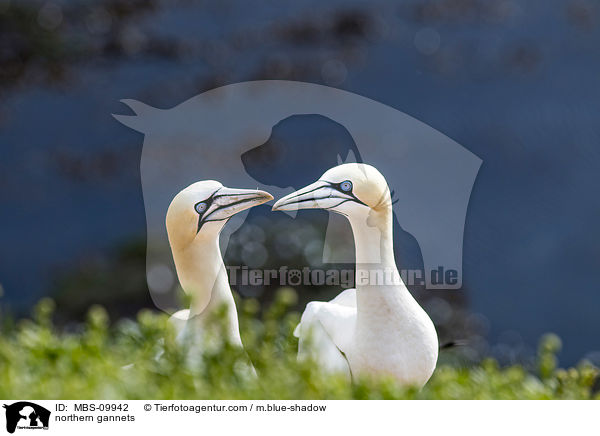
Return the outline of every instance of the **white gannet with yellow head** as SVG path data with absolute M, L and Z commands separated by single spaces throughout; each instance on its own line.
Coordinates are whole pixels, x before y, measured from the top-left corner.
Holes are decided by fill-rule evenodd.
M 435 370 L 438 353 L 438 339 L 433 322 L 412 296 L 398 273 L 393 252 L 393 223 L 392 200 L 386 180 L 378 170 L 367 164 L 350 163 L 335 167 L 325 172 L 318 181 L 282 198 L 275 203 L 273 210 L 289 211 L 300 209 L 325 209 L 344 215 L 349 221 L 354 235 L 356 263 L 356 289 L 346 289 L 330 302 L 309 302 L 295 331 L 295 335 L 299 338 L 299 360 L 310 356 L 326 371 L 341 371 L 353 378 L 366 375 L 379 375 L 392 376 L 404 385 L 423 386 Z
M 274 199 L 269 193 L 259 190 L 237 189 L 227 188 L 217 181 L 207 180 L 191 184 L 176 195 L 169 206 L 166 216 L 166 227 L 178 278 L 183 289 L 191 298 L 190 308 L 176 313 L 170 318 L 180 336 L 190 337 L 195 346 L 201 346 L 206 339 L 204 335 L 211 313 L 224 306 L 226 311 L 225 339 L 230 343 L 242 346 L 236 309 L 219 245 L 219 234 L 230 217 L 244 210 L 264 203 Z

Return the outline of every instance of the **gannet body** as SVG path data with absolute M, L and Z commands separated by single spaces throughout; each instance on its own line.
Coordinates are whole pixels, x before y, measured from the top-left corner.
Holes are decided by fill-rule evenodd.
M 166 227 L 178 278 L 183 289 L 191 298 L 190 308 L 178 311 L 169 319 L 175 327 L 180 340 L 188 339 L 196 349 L 205 347 L 210 340 L 208 328 L 208 323 L 215 311 L 223 307 L 226 309 L 224 331 L 218 331 L 225 336 L 221 338 L 232 344 L 242 346 L 236 309 L 219 245 L 219 235 L 224 225 L 231 216 L 248 208 L 262 204 L 274 198 L 265 191 L 227 188 L 218 182 L 209 180 L 195 183 L 187 187 L 176 195 L 169 206 L 166 217 Z
M 272 210 L 291 210 L 314 208 L 330 210 L 346 216 L 351 225 L 355 241 L 356 263 L 356 289 L 345 290 L 330 302 L 309 302 L 295 331 L 295 335 L 299 338 L 299 360 L 310 356 L 326 371 L 342 372 L 351 377 L 381 375 L 393 377 L 402 384 L 421 387 L 426 383 L 435 369 L 438 353 L 438 340 L 433 322 L 412 296 L 400 277 L 394 260 L 392 227 L 393 217 L 391 197 L 385 178 L 373 166 L 353 163 L 340 165 L 329 170 L 316 182 L 277 201 Z

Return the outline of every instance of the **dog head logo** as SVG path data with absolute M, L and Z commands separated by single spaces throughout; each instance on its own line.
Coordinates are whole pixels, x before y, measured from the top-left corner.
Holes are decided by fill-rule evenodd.
M 6 428 L 9 433 L 14 433 L 16 429 L 48 429 L 50 416 L 51 412 L 43 407 L 31 402 L 22 401 L 8 405 L 4 405 L 6 417 Z
M 141 161 L 141 177 L 147 223 L 147 278 L 153 300 L 159 308 L 165 309 L 171 305 L 176 280 L 164 280 L 165 276 L 175 277 L 164 223 L 166 210 L 173 196 L 184 187 L 198 180 L 211 179 L 218 180 L 227 186 L 255 187 L 269 192 L 279 198 L 293 191 L 292 187 L 271 185 L 275 177 L 253 177 L 244 165 L 243 156 L 268 142 L 276 132 L 275 126 L 293 117 L 316 114 L 331 120 L 346 129 L 355 145 L 352 154 L 355 160 L 373 165 L 384 175 L 397 200 L 392 208 L 398 224 L 416 240 L 422 257 L 424 285 L 429 289 L 458 289 L 462 287 L 462 258 L 464 225 L 471 191 L 481 163 L 478 157 L 435 129 L 391 107 L 346 91 L 309 83 L 268 80 L 233 84 L 202 93 L 168 110 L 157 109 L 134 100 L 122 100 L 136 115 L 114 115 L 118 121 L 145 135 Z M 331 224 L 327 229 L 323 262 L 344 263 L 352 260 L 336 257 L 337 247 L 353 240 L 351 233 L 341 235 L 331 230 Z M 231 234 L 239 228 L 247 215 L 247 211 L 233 217 L 221 235 L 221 248 L 223 253 Z M 294 167 L 294 162 L 283 162 L 289 175 L 301 170 Z M 450 280 L 439 280 L 439 270 L 452 271 Z M 347 155 L 342 155 L 337 163 L 347 162 Z M 332 144 L 332 153 L 338 153 Z

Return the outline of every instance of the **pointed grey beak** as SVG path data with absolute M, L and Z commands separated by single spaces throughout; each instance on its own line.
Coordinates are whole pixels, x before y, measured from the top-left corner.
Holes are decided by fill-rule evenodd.
M 209 221 L 226 219 L 244 210 L 267 202 L 273 200 L 273 196 L 267 192 L 259 190 L 254 190 L 231 188 L 223 187 L 217 191 L 213 197 L 213 202 L 208 212 L 204 217 L 204 220 Z
M 320 180 L 286 196 L 278 200 L 274 205 L 272 211 L 292 211 L 302 209 L 330 209 L 339 205 L 346 201 L 354 199 L 349 195 L 345 194 L 333 188 L 331 184 L 325 181 Z

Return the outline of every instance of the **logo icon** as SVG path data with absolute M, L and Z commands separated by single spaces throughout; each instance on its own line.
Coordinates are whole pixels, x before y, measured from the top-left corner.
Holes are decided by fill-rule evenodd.
M 6 410 L 6 428 L 9 433 L 14 433 L 16 429 L 48 429 L 50 416 L 51 412 L 43 407 L 31 402 L 22 401 L 7 405 L 2 405 Z

